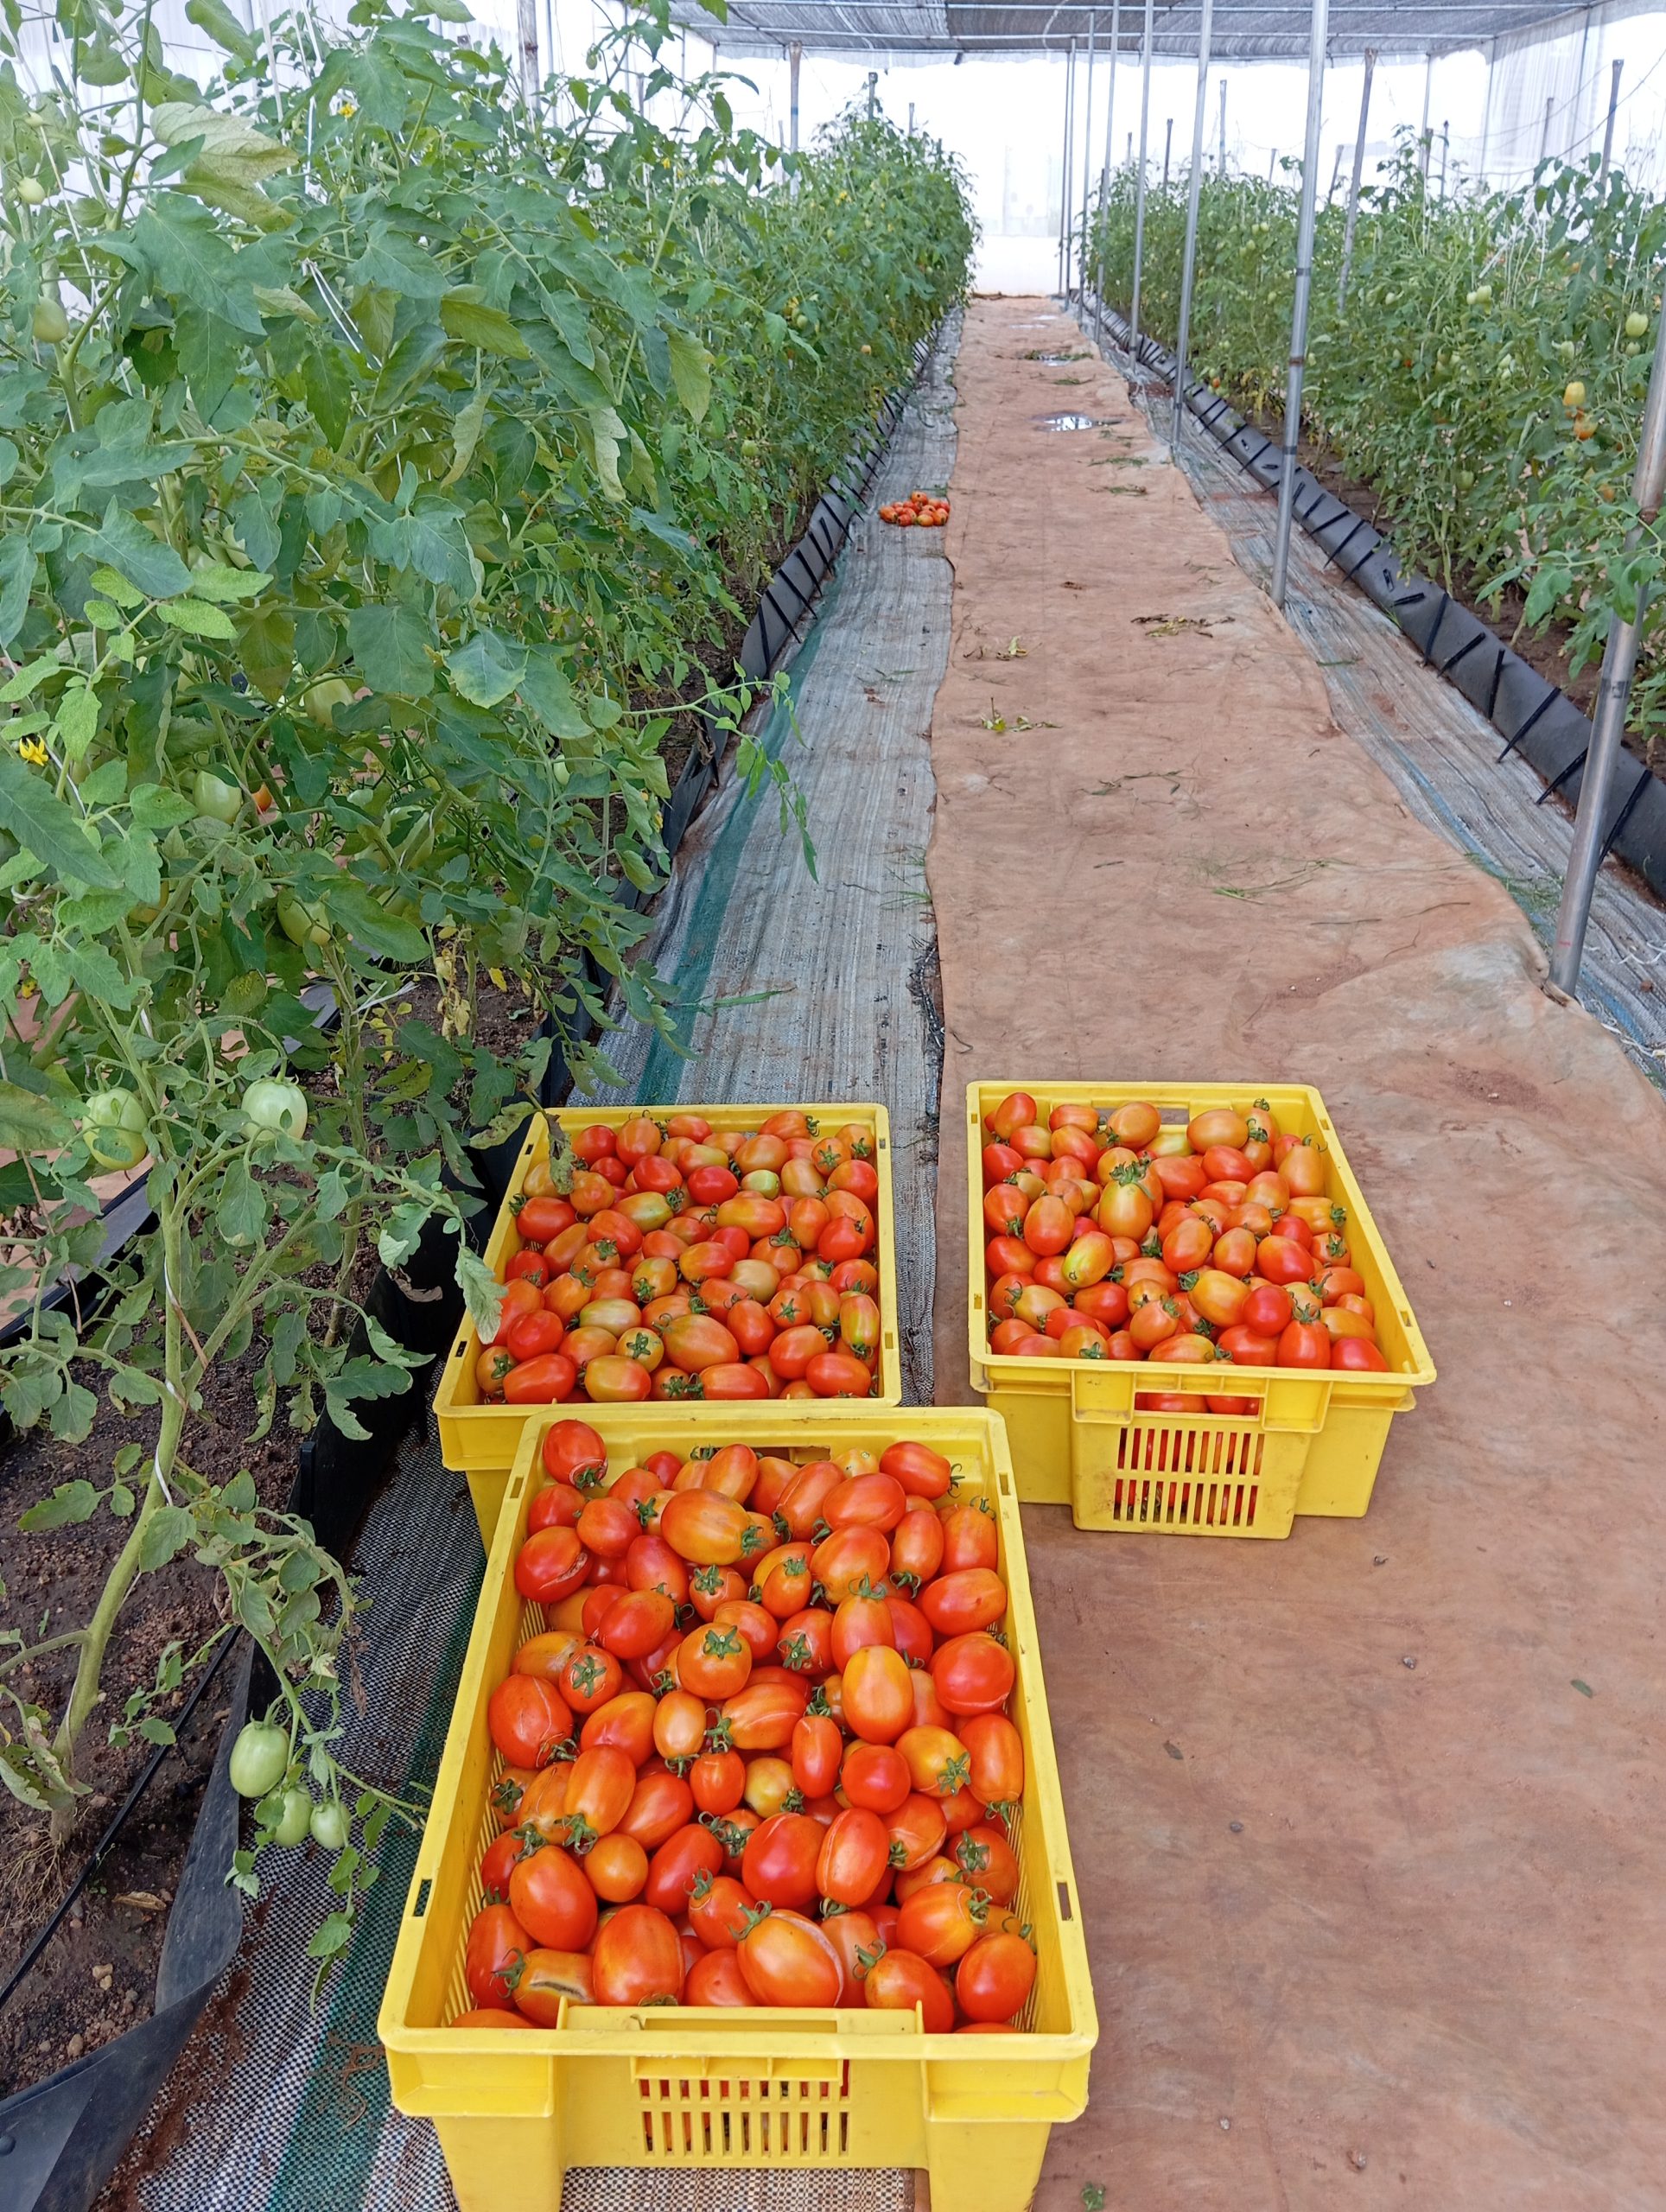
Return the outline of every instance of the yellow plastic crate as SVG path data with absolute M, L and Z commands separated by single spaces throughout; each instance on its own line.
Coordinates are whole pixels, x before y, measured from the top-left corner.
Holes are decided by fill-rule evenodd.
M 650 2007 L 631 2012 L 564 2004 L 557 2027 L 512 2036 L 448 2026 L 469 2003 L 461 1975 L 466 1931 L 482 1899 L 479 1860 L 496 1829 L 487 1795 L 502 1763 L 487 1734 L 486 1700 L 523 1640 L 544 1627 L 544 1611 L 517 1597 L 512 1571 L 537 1489 L 543 1433 L 563 1409 L 538 1408 L 525 1427 L 499 1521 L 378 2023 L 396 2106 L 434 2121 L 461 2212 L 556 2212 L 568 2168 L 830 2170 L 925 2166 L 943 2212 L 1022 2212 L 1036 2185 L 1051 2126 L 1082 2113 L 1097 2025 L 1046 1706 L 1014 1484 L 1002 1423 L 984 1411 L 786 1402 L 759 1404 L 596 1408 L 614 1472 L 658 1450 L 731 1440 L 801 1460 L 909 1437 L 956 1461 L 962 1496 L 987 1497 L 995 1512 L 1010 1606 L 1004 1624 L 1018 1667 L 1012 1714 L 1024 1743 L 1027 1782 L 1014 1840 L 1022 1872 L 1016 1906 L 1033 1928 L 1040 1967 L 1023 2031 L 997 2036 L 926 2036 L 917 2013 Z
M 879 1103 L 684 1104 L 600 1109 L 574 1104 L 551 1111 L 550 1119 L 576 1128 L 598 1123 L 617 1128 L 633 1118 L 684 1113 L 703 1117 L 719 1131 L 751 1130 L 776 1112 L 800 1109 L 825 1128 L 852 1122 L 873 1127 L 879 1186 L 874 1211 L 882 1326 L 878 1403 L 900 1403 L 903 1388 L 898 1331 L 893 1187 L 888 1114 Z M 488 1548 L 523 1428 L 539 1407 L 487 1403 L 482 1399 L 475 1373 L 480 1343 L 473 1322 L 465 1315 L 448 1357 L 434 1401 L 442 1458 L 447 1467 L 467 1474 L 484 1542 Z M 549 1133 L 544 1116 L 535 1114 L 485 1253 L 486 1262 L 496 1274 L 518 1248 L 512 1209 L 531 1166 L 548 1155 Z M 582 1396 L 566 1403 L 566 1414 L 588 1421 L 596 1409 Z
M 1414 1408 L 1414 1389 L 1433 1383 L 1436 1373 L 1398 1277 L 1317 1090 L 1278 1084 L 1050 1084 L 1014 1079 L 968 1084 L 969 1330 L 972 1383 L 1007 1421 L 1021 1499 L 1070 1505 L 1078 1528 L 1229 1537 L 1286 1537 L 1295 1514 L 1354 1517 L 1365 1514 L 1393 1415 Z M 989 1347 L 981 1157 L 985 1118 L 1014 1090 L 1035 1096 L 1040 1121 L 1061 1103 L 1110 1108 L 1143 1100 L 1180 1125 L 1205 1109 L 1267 1101 L 1281 1132 L 1317 1140 L 1330 1160 L 1327 1192 L 1345 1208 L 1351 1264 L 1364 1280 L 1389 1372 L 1377 1375 L 1236 1366 L 1226 1370 L 995 1355 Z M 1136 1396 L 1156 1390 L 1198 1396 L 1196 1415 L 1137 1410 Z M 1211 1414 L 1200 1400 L 1227 1393 L 1259 1401 L 1255 1414 Z

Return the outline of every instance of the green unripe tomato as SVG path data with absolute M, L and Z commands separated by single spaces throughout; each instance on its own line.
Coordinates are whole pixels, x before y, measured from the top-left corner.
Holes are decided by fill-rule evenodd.
M 279 1133 L 297 1141 L 304 1134 L 308 1122 L 308 1105 L 305 1093 L 298 1084 L 276 1078 L 261 1078 L 250 1084 L 243 1096 L 242 1109 L 246 1123 L 255 1131 Z
M 293 1847 L 303 1842 L 308 1835 L 314 1802 L 306 1788 L 294 1784 L 276 1795 L 270 1795 L 262 1801 L 262 1811 L 269 1812 L 276 1822 L 270 1840 L 283 1847 Z
M 236 785 L 226 781 L 212 771 L 201 770 L 194 775 L 192 789 L 192 798 L 197 814 L 228 824 L 235 821 L 243 804 L 243 794 Z
M 32 176 L 25 176 L 19 181 L 18 196 L 24 205 L 35 208 L 43 204 L 47 197 L 46 190 L 37 179 Z
M 327 677 L 311 683 L 302 695 L 302 706 L 309 720 L 321 728 L 333 729 L 333 712 L 335 707 L 351 704 L 354 696 L 352 688 L 340 677 Z
M 91 1095 L 85 1102 L 79 1125 L 91 1156 L 97 1164 L 106 1168 L 124 1169 L 137 1166 L 149 1150 L 143 1106 L 135 1094 L 124 1089 L 116 1089 Z
M 1626 315 L 1625 325 L 1625 334 L 1628 340 L 1641 340 L 1647 333 L 1650 326 L 1648 317 L 1641 312 L 1634 311 Z
M 69 336 L 69 323 L 61 302 L 49 295 L 43 295 L 36 302 L 32 313 L 31 327 L 33 338 L 42 344 L 56 346 Z
M 242 1728 L 232 1747 L 229 1765 L 229 1777 L 235 1791 L 245 1797 L 258 1798 L 268 1796 L 281 1782 L 289 1764 L 290 1748 L 289 1736 L 283 1729 L 268 1722 L 251 1721 Z
M 291 943 L 302 949 L 326 944 L 330 941 L 331 932 L 327 916 L 321 906 L 307 905 L 294 897 L 280 898 L 277 907 L 277 918 L 280 926 Z
M 350 1817 L 347 1808 L 338 1799 L 331 1798 L 314 1804 L 310 1816 L 310 1831 L 313 1840 L 326 1850 L 338 1853 L 347 1847 L 350 1831 Z

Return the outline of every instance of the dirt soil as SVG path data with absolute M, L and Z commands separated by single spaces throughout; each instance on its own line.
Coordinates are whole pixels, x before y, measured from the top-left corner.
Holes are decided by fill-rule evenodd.
M 112 1851 L 48 1948 L 0 2015 L 0 2094 L 7 2094 L 110 2040 L 149 2012 L 168 1911 L 226 1712 L 224 1675 L 194 1713 L 179 1749 L 164 1761 Z M 104 1675 L 105 1700 L 83 1735 L 79 1773 L 91 1786 L 76 1830 L 59 1855 L 46 1842 L 44 1819 L 0 1791 L 0 1982 L 4 1980 L 73 1881 L 151 1750 L 143 1741 L 117 1751 L 106 1742 L 108 1721 L 131 1691 L 154 1681 L 158 1658 L 172 1640 L 195 1650 L 218 1620 L 217 1580 L 187 1557 L 139 1578 L 112 1637 Z M 66 1630 L 87 1618 L 129 1527 L 103 1512 L 79 1529 L 24 1534 L 16 1524 L 25 1509 L 77 1474 L 100 1482 L 118 1445 L 154 1440 L 154 1415 L 122 1420 L 105 1408 L 86 1442 L 71 1446 L 32 1432 L 0 1452 L 0 1629 L 18 1629 L 30 1643 Z M 205 1414 L 188 1435 L 184 1455 L 200 1473 L 223 1481 L 246 1465 L 265 1505 L 282 1505 L 296 1475 L 296 1439 L 283 1427 L 255 1446 L 246 1445 L 254 1362 L 249 1358 L 222 1369 L 205 1395 Z M 60 1709 L 73 1673 L 73 1654 L 55 1652 L 25 1671 L 22 1689 L 51 1713 Z M 183 1706 L 190 1684 L 160 1706 L 165 1718 Z
M 1429 1342 L 1440 1378 L 1395 1427 L 1367 1519 L 1301 1519 L 1284 1543 L 1077 1532 L 1065 1507 L 1026 1509 L 1029 1559 L 1102 2027 L 1087 2114 L 1052 2133 L 1037 2212 L 1074 2212 L 1095 2193 L 1146 2212 L 1330 2212 L 1334 2206 L 1624 2212 L 1658 2202 L 1666 2157 L 1666 2033 L 1656 1964 L 1666 1952 L 1666 1774 L 1654 1751 L 1666 1692 L 1656 1563 L 1666 1533 L 1657 1301 L 1635 1257 L 1666 1233 L 1666 1109 L 1594 1020 L 1547 992 L 1542 954 L 1505 891 L 1413 820 L 1364 751 L 1332 722 L 1321 675 L 1163 456 L 1109 368 L 1072 401 L 1110 430 L 1041 435 L 1059 401 L 1028 351 L 1071 349 L 1073 329 L 1046 301 L 975 302 L 957 368 L 959 447 L 947 549 L 957 569 L 954 641 L 932 730 L 938 804 L 927 870 L 939 929 L 946 1038 L 935 1339 L 939 1399 L 966 1395 L 963 1086 L 977 1078 L 1300 1080 L 1322 1088 Z M 1141 459 L 1141 499 L 1092 497 L 1110 452 Z

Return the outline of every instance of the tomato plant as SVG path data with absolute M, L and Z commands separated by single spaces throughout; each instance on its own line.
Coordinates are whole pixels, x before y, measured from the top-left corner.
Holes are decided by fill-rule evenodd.
M 801 517 L 963 283 L 970 233 L 957 175 L 932 143 L 858 120 L 787 160 L 733 121 L 719 81 L 672 76 L 661 0 L 611 30 L 588 67 L 529 111 L 502 55 L 455 37 L 452 0 L 404 11 L 363 0 L 340 35 L 291 16 L 258 41 L 223 7 L 202 11 L 226 65 L 207 88 L 171 71 L 147 12 L 79 0 L 61 67 L 40 94 L 15 14 L 0 35 L 0 885 L 9 895 L 0 939 L 0 1300 L 17 1334 L 0 1354 L 0 1400 L 14 1424 L 81 1443 L 106 1409 L 126 1434 L 28 1516 L 35 1529 L 115 1517 L 124 1538 L 92 1617 L 62 1638 L 76 1671 L 55 1713 L 29 1689 L 35 1650 L 15 1632 L 0 1645 L 0 1781 L 66 1834 L 89 1786 L 78 1759 L 115 1624 L 137 1577 L 183 1556 L 220 1579 L 222 1633 L 246 1628 L 273 1663 L 289 1782 L 258 1799 L 254 1850 L 289 1828 L 292 1789 L 353 1814 L 321 1961 L 342 1948 L 388 1801 L 338 1771 L 339 1656 L 357 1620 L 353 1585 L 302 1524 L 263 1508 L 248 1475 L 212 1483 L 193 1465 L 195 1409 L 220 1363 L 249 1356 L 254 1433 L 319 1421 L 362 1439 L 354 1405 L 406 1389 L 414 1362 L 360 1306 L 366 1258 L 398 1268 L 436 1226 L 484 1334 L 497 1332 L 499 1294 L 464 1241 L 473 1132 L 501 1137 L 529 1110 L 556 1041 L 577 1072 L 604 1069 L 592 974 L 616 978 L 626 1013 L 669 1030 L 665 988 L 638 959 L 635 897 L 664 882 L 665 747 L 697 711 L 736 733 L 739 773 L 786 779 L 740 724 L 752 700 L 730 658 L 736 620 Z M 145 1166 L 153 1223 L 114 1262 L 109 1298 L 92 1309 L 48 1303 L 48 1288 L 101 1261 L 101 1174 Z M 162 1707 L 206 1654 L 166 1649 L 154 1685 L 111 1703 L 117 1737 L 171 1740 Z M 525 1005 L 525 1046 L 499 1053 L 478 1041 L 479 998 L 488 984 Z M 539 1352 L 538 1390 L 566 1371 L 560 1347 Z M 719 1389 L 753 1389 L 731 1354 Z
M 1383 181 L 1362 193 L 1345 308 L 1337 300 L 1345 213 L 1340 196 L 1319 209 L 1304 410 L 1308 429 L 1381 494 L 1402 561 L 1429 564 L 1449 590 L 1460 584 L 1496 613 L 1508 588 L 1519 593 L 1524 625 L 1561 626 L 1574 671 L 1600 656 L 1613 610 L 1631 610 L 1640 579 L 1657 594 L 1666 548 L 1652 520 L 1634 553 L 1624 543 L 1637 516 L 1630 487 L 1661 303 L 1666 206 L 1595 156 L 1541 163 L 1532 184 L 1512 193 L 1434 193 L 1406 142 Z M 1253 410 L 1279 409 L 1288 351 L 1298 181 L 1292 163 L 1280 180 L 1204 178 L 1190 346 L 1195 369 Z M 1172 344 L 1178 309 L 1186 199 L 1185 181 L 1148 196 L 1141 323 Z M 1126 171 L 1111 186 L 1093 241 L 1110 300 L 1126 302 L 1133 271 L 1134 181 Z M 1666 658 L 1657 605 L 1650 613 L 1631 715 L 1633 729 L 1652 734 L 1666 713 Z

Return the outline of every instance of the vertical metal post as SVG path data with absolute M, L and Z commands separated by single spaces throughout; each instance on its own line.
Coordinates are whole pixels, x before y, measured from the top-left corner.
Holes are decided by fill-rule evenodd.
M 1219 89 L 1218 148 L 1218 174 L 1224 178 L 1226 174 L 1226 111 L 1227 80 L 1224 78 L 1218 80 Z
M 1127 143 L 1125 153 L 1125 165 L 1132 167 L 1134 157 L 1134 133 L 1130 130 L 1127 135 Z
M 1363 171 L 1370 98 L 1377 49 L 1371 48 L 1365 49 L 1361 102 L 1345 218 L 1342 261 L 1338 295 L 1339 312 L 1345 307 Z
M 1427 181 L 1430 164 L 1429 119 L 1434 56 L 1431 51 L 1426 57 L 1426 73 L 1419 140 L 1419 168 L 1421 175 Z
M 1072 39 L 1067 48 L 1064 111 L 1064 140 L 1061 167 L 1061 196 L 1059 239 L 1059 289 L 1061 298 L 1068 302 L 1071 270 L 1074 77 L 1075 42 Z
M 914 135 L 916 103 L 911 101 L 908 105 L 907 135 L 911 137 Z
M 518 32 L 523 101 L 530 114 L 537 109 L 540 85 L 539 54 L 539 37 L 536 0 L 518 0 Z
M 1327 0 L 1313 0 L 1308 70 L 1307 109 L 1300 201 L 1292 334 L 1285 400 L 1283 442 L 1270 594 L 1281 609 L 1287 587 L 1306 355 L 1315 221 L 1317 168 L 1321 126 L 1327 25 Z
M 1130 349 L 1137 366 L 1140 342 L 1140 314 L 1146 207 L 1150 79 L 1155 0 L 1145 0 L 1135 243 L 1130 316 Z
M 1493 51 L 1491 44 L 1488 49 L 1487 73 L 1485 93 L 1480 154 L 1477 174 L 1480 183 L 1485 188 L 1490 139 L 1491 108 L 1494 79 Z
M 1278 157 L 1278 150 L 1275 147 L 1270 150 L 1268 174 L 1268 181 L 1269 186 L 1273 181 Z
M 876 90 L 878 79 L 878 72 L 869 71 L 867 77 L 867 118 L 871 120 L 874 118 L 876 111 Z
M 1212 0 L 1202 0 L 1194 107 L 1194 124 L 1176 348 L 1177 359 L 1170 444 L 1176 447 L 1180 442 L 1185 416 L 1188 347 L 1204 152 L 1207 85 L 1212 24 Z
M 1083 232 L 1078 274 L 1078 296 L 1085 304 L 1088 282 L 1090 207 L 1092 139 L 1092 97 L 1096 48 L 1097 10 L 1090 14 L 1085 86 L 1084 92 L 1081 214 Z
M 1647 585 L 1638 583 L 1636 609 L 1629 621 L 1614 612 L 1606 647 L 1590 745 L 1582 770 L 1576 822 L 1550 962 L 1551 982 L 1571 996 L 1576 990 L 1593 887 L 1601 857 L 1610 788 L 1621 756 L 1628 702 L 1637 659 L 1647 600 Z M 1655 351 L 1633 482 L 1638 519 L 1625 536 L 1625 553 L 1632 557 L 1658 515 L 1666 486 L 1666 346 L 1657 322 Z
M 1610 100 L 1608 105 L 1599 175 L 1605 183 L 1611 165 L 1623 60 L 1616 60 L 1612 65 Z
M 788 46 L 790 83 L 789 127 L 789 149 L 795 153 L 799 149 L 800 127 L 800 73 L 803 48 L 800 41 L 793 41 Z
M 1449 121 L 1443 120 L 1441 134 L 1441 156 L 1438 189 L 1438 196 L 1444 200 L 1447 187 L 1450 139 Z
M 1162 182 L 1162 188 L 1165 194 L 1168 188 L 1170 175 L 1173 121 L 1172 117 L 1166 119 L 1166 132 Z
M 1101 178 L 1100 203 L 1103 211 L 1114 157 L 1115 99 L 1120 43 L 1121 0 L 1113 0 L 1103 162 Z M 1104 263 L 1102 256 L 1096 272 L 1096 336 L 1102 340 L 1103 322 Z
M 1548 147 L 1550 127 L 1555 105 L 1555 92 L 1547 96 L 1536 166 L 1546 160 Z
M 1121 0 L 1113 0 L 1103 176 L 1104 184 L 1108 186 L 1110 172 L 1114 163 L 1114 146 L 1115 103 L 1120 43 Z

